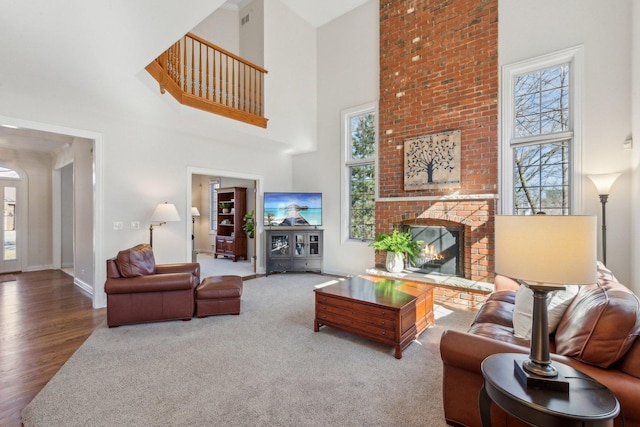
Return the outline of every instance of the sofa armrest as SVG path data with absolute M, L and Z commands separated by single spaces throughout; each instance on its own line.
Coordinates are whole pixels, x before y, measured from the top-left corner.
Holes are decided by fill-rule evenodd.
M 184 273 L 178 273 L 158 274 L 128 278 L 120 278 L 116 279 L 110 278 L 105 281 L 105 292 L 108 294 L 123 294 L 153 292 L 160 292 L 193 289 L 192 279 L 193 274 L 186 272 Z
M 174 264 L 164 264 L 156 265 L 156 274 L 181 273 L 189 273 L 196 277 L 200 278 L 200 263 L 176 263 Z
M 494 288 L 496 291 L 507 290 L 517 291 L 521 285 L 517 281 L 502 275 L 496 275 L 494 279 Z
M 479 374 L 482 361 L 487 357 L 493 354 L 500 353 L 529 353 L 529 348 L 477 335 L 451 330 L 445 330 L 442 335 L 440 343 L 440 350 L 443 363 L 455 366 L 468 371 L 475 372 Z

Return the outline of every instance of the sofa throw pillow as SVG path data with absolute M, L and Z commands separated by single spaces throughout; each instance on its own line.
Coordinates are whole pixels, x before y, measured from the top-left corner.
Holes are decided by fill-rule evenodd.
M 132 248 L 125 250 L 119 252 L 116 258 L 116 264 L 122 277 L 134 277 L 155 274 L 155 261 L 152 249 L 149 244 L 141 244 Z
M 626 287 L 618 282 L 599 277 L 597 284 L 580 287 L 580 292 L 568 309 L 558 326 L 555 338 L 556 354 L 572 357 L 586 363 L 606 368 L 623 357 L 640 334 L 640 301 L 636 295 Z
M 523 338 L 527 340 L 531 340 L 532 326 L 533 292 L 528 287 L 521 285 L 516 293 L 513 319 L 514 335 L 519 338 Z M 564 313 L 578 292 L 579 286 L 567 286 L 564 290 L 560 290 L 549 292 L 547 296 L 548 326 L 549 335 L 555 331 Z

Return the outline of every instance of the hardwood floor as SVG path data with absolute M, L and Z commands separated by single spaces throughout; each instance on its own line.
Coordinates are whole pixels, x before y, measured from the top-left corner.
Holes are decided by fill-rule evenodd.
M 15 274 L 15 281 L 0 282 L 0 426 L 20 426 L 22 410 L 46 384 L 67 360 L 106 317 L 106 308 L 93 310 L 90 296 L 73 284 L 72 277 L 59 270 L 41 271 Z

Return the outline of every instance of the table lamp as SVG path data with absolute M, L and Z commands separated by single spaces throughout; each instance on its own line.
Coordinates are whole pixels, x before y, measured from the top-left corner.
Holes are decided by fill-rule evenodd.
M 568 392 L 569 384 L 558 372 L 550 360 L 549 351 L 547 296 L 550 291 L 563 289 L 565 285 L 583 285 L 596 283 L 596 218 L 592 216 L 567 216 L 536 215 L 532 216 L 495 216 L 495 272 L 518 281 L 521 285 L 529 287 L 533 292 L 532 329 L 530 357 L 521 364 L 515 363 L 514 373 L 524 387 L 536 387 Z
M 154 222 L 157 222 L 156 226 L 160 226 L 169 222 L 181 221 L 177 210 L 174 204 L 170 204 L 166 202 L 158 204 L 151 217 L 150 232 L 150 246 L 153 246 L 153 232 Z

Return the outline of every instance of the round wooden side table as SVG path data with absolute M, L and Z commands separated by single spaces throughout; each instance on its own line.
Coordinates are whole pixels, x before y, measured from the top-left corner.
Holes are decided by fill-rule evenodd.
M 592 378 L 569 366 L 559 363 L 553 364 L 570 383 L 568 393 L 531 387 L 525 388 L 516 377 L 514 371 L 514 362 L 521 364 L 523 360 L 529 359 L 527 354 L 501 353 L 487 357 L 482 363 L 481 368 L 484 379 L 484 383 L 479 396 L 479 404 L 483 427 L 491 427 L 490 410 L 491 400 L 505 411 L 524 422 L 537 426 L 580 427 L 593 426 L 591 427 L 613 426 L 613 419 L 620 411 L 619 402 L 610 390 Z

